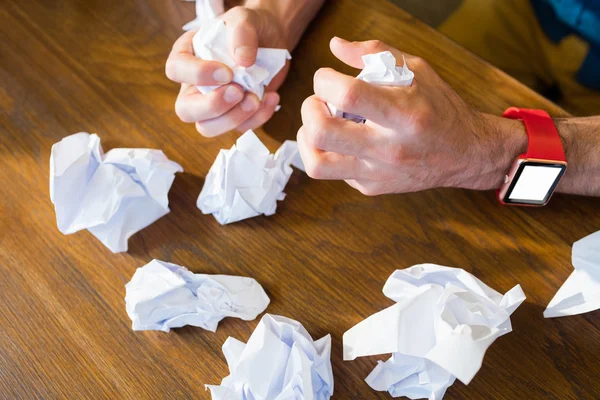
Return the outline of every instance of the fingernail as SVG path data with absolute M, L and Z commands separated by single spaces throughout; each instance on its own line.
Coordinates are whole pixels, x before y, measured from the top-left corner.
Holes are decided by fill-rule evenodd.
M 278 94 L 276 93 L 269 93 L 266 97 L 265 101 L 268 106 L 274 106 L 278 105 L 280 98 Z
M 224 68 L 220 68 L 213 72 L 213 79 L 219 84 L 225 84 L 230 82 L 231 80 L 231 75 L 228 69 Z
M 257 100 L 254 96 L 249 95 L 242 101 L 241 106 L 242 110 L 246 112 L 250 112 L 254 111 L 258 108 L 259 104 Z
M 225 91 L 224 96 L 224 100 L 228 103 L 236 103 L 240 101 L 243 95 L 243 93 L 241 90 L 234 86 L 229 86 Z
M 347 40 L 341 38 L 336 36 L 333 37 L 334 40 L 339 41 L 343 43 L 347 43 Z
M 240 46 L 234 49 L 234 56 L 244 59 L 248 60 L 252 60 L 256 57 L 256 53 L 255 49 L 249 46 Z

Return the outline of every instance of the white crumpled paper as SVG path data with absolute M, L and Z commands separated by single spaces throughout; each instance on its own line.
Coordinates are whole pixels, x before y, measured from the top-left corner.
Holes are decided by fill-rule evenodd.
M 330 360 L 331 346 L 331 338 L 329 334 L 315 341 L 299 322 L 284 317 L 266 314 L 262 319 L 246 344 L 229 336 L 223 346 L 223 351 L 231 374 L 223 379 L 220 386 L 214 385 L 205 385 L 211 392 L 213 400 L 326 400 L 332 396 L 334 389 L 333 374 Z
M 202 25 L 215 18 L 220 14 L 224 13 L 225 9 L 223 0 L 196 0 L 196 18 L 192 21 L 188 23 L 183 26 L 183 30 L 187 31 L 194 30 L 198 30 Z M 193 0 L 185 0 L 188 1 L 195 1 Z
M 519 284 L 502 296 L 472 275 L 461 269 L 428 264 L 422 264 L 394 272 L 384 286 L 383 293 L 397 303 L 367 318 L 346 332 L 343 337 L 344 360 L 352 360 L 357 357 L 393 353 L 390 359 L 380 363 L 365 380 L 374 390 L 387 391 L 395 397 L 402 396 L 440 400 L 449 386 L 453 384 L 455 377 L 467 385 L 481 367 L 485 352 L 495 339 L 511 331 L 510 315 L 526 298 Z
M 275 213 L 277 206 L 277 201 L 285 198 L 283 191 L 293 171 L 291 165 L 304 171 L 303 165 L 299 155 L 296 141 L 285 141 L 275 154 L 271 154 L 258 138 L 253 131 L 249 130 L 239 138 L 234 146 L 229 150 L 221 150 L 215 162 L 206 177 L 205 183 L 197 201 L 197 207 L 205 214 L 213 214 L 220 224 L 226 224 L 257 216 L 263 214 L 268 216 Z
M 234 74 L 233 81 L 243 87 L 247 91 L 254 93 L 262 100 L 265 88 L 284 67 L 286 63 L 291 57 L 290 53 L 285 49 L 259 48 L 255 64 L 250 67 L 237 66 L 230 54 L 225 23 L 218 19 L 211 19 L 203 24 L 200 29 L 193 37 L 193 47 L 195 55 L 203 60 L 216 61 L 223 63 L 232 69 Z M 212 86 L 208 87 L 198 87 L 199 91 L 204 94 L 208 93 L 220 86 Z
M 414 74 L 407 66 L 404 58 L 402 67 L 396 66 L 396 60 L 392 53 L 388 51 L 378 53 L 365 55 L 361 58 L 366 66 L 356 78 L 372 84 L 380 86 L 410 86 L 414 78 Z M 354 121 L 358 123 L 365 123 L 365 118 L 339 110 L 332 104 L 328 103 L 327 105 L 332 115 Z
M 162 151 L 147 149 L 113 149 L 104 155 L 99 138 L 96 134 L 78 133 L 63 139 L 52 146 L 50 162 L 50 198 L 55 207 L 58 227 L 63 234 L 71 234 L 86 228 L 114 253 L 127 251 L 127 241 L 129 237 L 170 212 L 168 205 L 168 194 L 176 172 L 182 172 L 182 167 L 167 158 Z
M 181 266 L 157 260 L 153 260 L 145 266 L 137 269 L 130 282 L 126 284 L 126 310 L 132 321 L 132 330 L 157 330 L 168 332 L 172 328 L 177 328 L 187 325 L 197 326 L 210 331 L 215 332 L 220 321 L 226 317 L 234 317 L 246 320 L 252 320 L 265 310 L 270 301 L 261 285 L 252 278 L 235 276 L 195 274 Z
M 600 231 L 584 238 L 574 243 L 572 251 L 572 262 L 574 270 L 550 302 L 544 312 L 544 317 L 549 318 L 581 314 L 600 309 Z

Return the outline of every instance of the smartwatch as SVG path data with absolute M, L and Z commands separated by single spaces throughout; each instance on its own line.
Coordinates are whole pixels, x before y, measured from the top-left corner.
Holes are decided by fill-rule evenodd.
M 542 206 L 547 204 L 565 172 L 567 165 L 562 142 L 554 123 L 548 113 L 542 110 L 526 109 L 511 107 L 504 112 L 503 117 L 513 119 L 523 120 L 528 136 L 528 145 L 527 152 L 516 159 L 507 175 L 501 188 L 497 192 L 499 201 L 503 204 L 525 206 Z

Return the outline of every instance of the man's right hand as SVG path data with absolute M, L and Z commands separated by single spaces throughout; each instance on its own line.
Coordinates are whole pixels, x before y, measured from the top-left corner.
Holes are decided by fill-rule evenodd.
M 219 62 L 201 60 L 194 55 L 192 41 L 195 32 L 187 32 L 176 41 L 166 63 L 166 75 L 171 80 L 182 84 L 175 106 L 176 113 L 183 122 L 194 123 L 201 134 L 208 137 L 216 136 L 232 130 L 244 131 L 257 128 L 270 119 L 279 103 L 279 96 L 275 91 L 285 79 L 289 66 L 283 69 L 273 80 L 267 89 L 261 102 L 254 93 L 245 92 L 239 85 L 232 83 L 233 73 L 230 68 Z M 230 53 L 238 65 L 248 68 L 255 63 L 258 47 L 285 48 L 285 40 L 278 22 L 269 12 L 262 9 L 253 9 L 242 7 L 234 7 L 218 18 L 225 21 L 227 29 Z M 205 95 L 199 92 L 197 86 L 220 86 L 219 88 Z

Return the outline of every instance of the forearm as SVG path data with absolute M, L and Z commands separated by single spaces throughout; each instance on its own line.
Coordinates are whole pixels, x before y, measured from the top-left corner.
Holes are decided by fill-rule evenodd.
M 586 118 L 558 118 L 554 120 L 558 131 L 563 143 L 568 164 L 567 170 L 557 190 L 563 193 L 596 196 L 600 196 L 600 117 L 590 117 Z M 482 114 L 495 145 L 491 148 L 493 163 L 493 169 L 482 177 L 480 176 L 482 188 L 492 189 L 497 188 L 501 185 L 505 174 L 510 168 L 515 158 L 527 151 L 527 138 L 525 129 L 521 121 L 510 120 L 487 114 Z
M 287 46 L 290 51 L 295 48 L 306 28 L 323 4 L 325 0 L 247 0 L 244 5 L 249 8 L 268 10 L 280 23 L 285 36 Z

